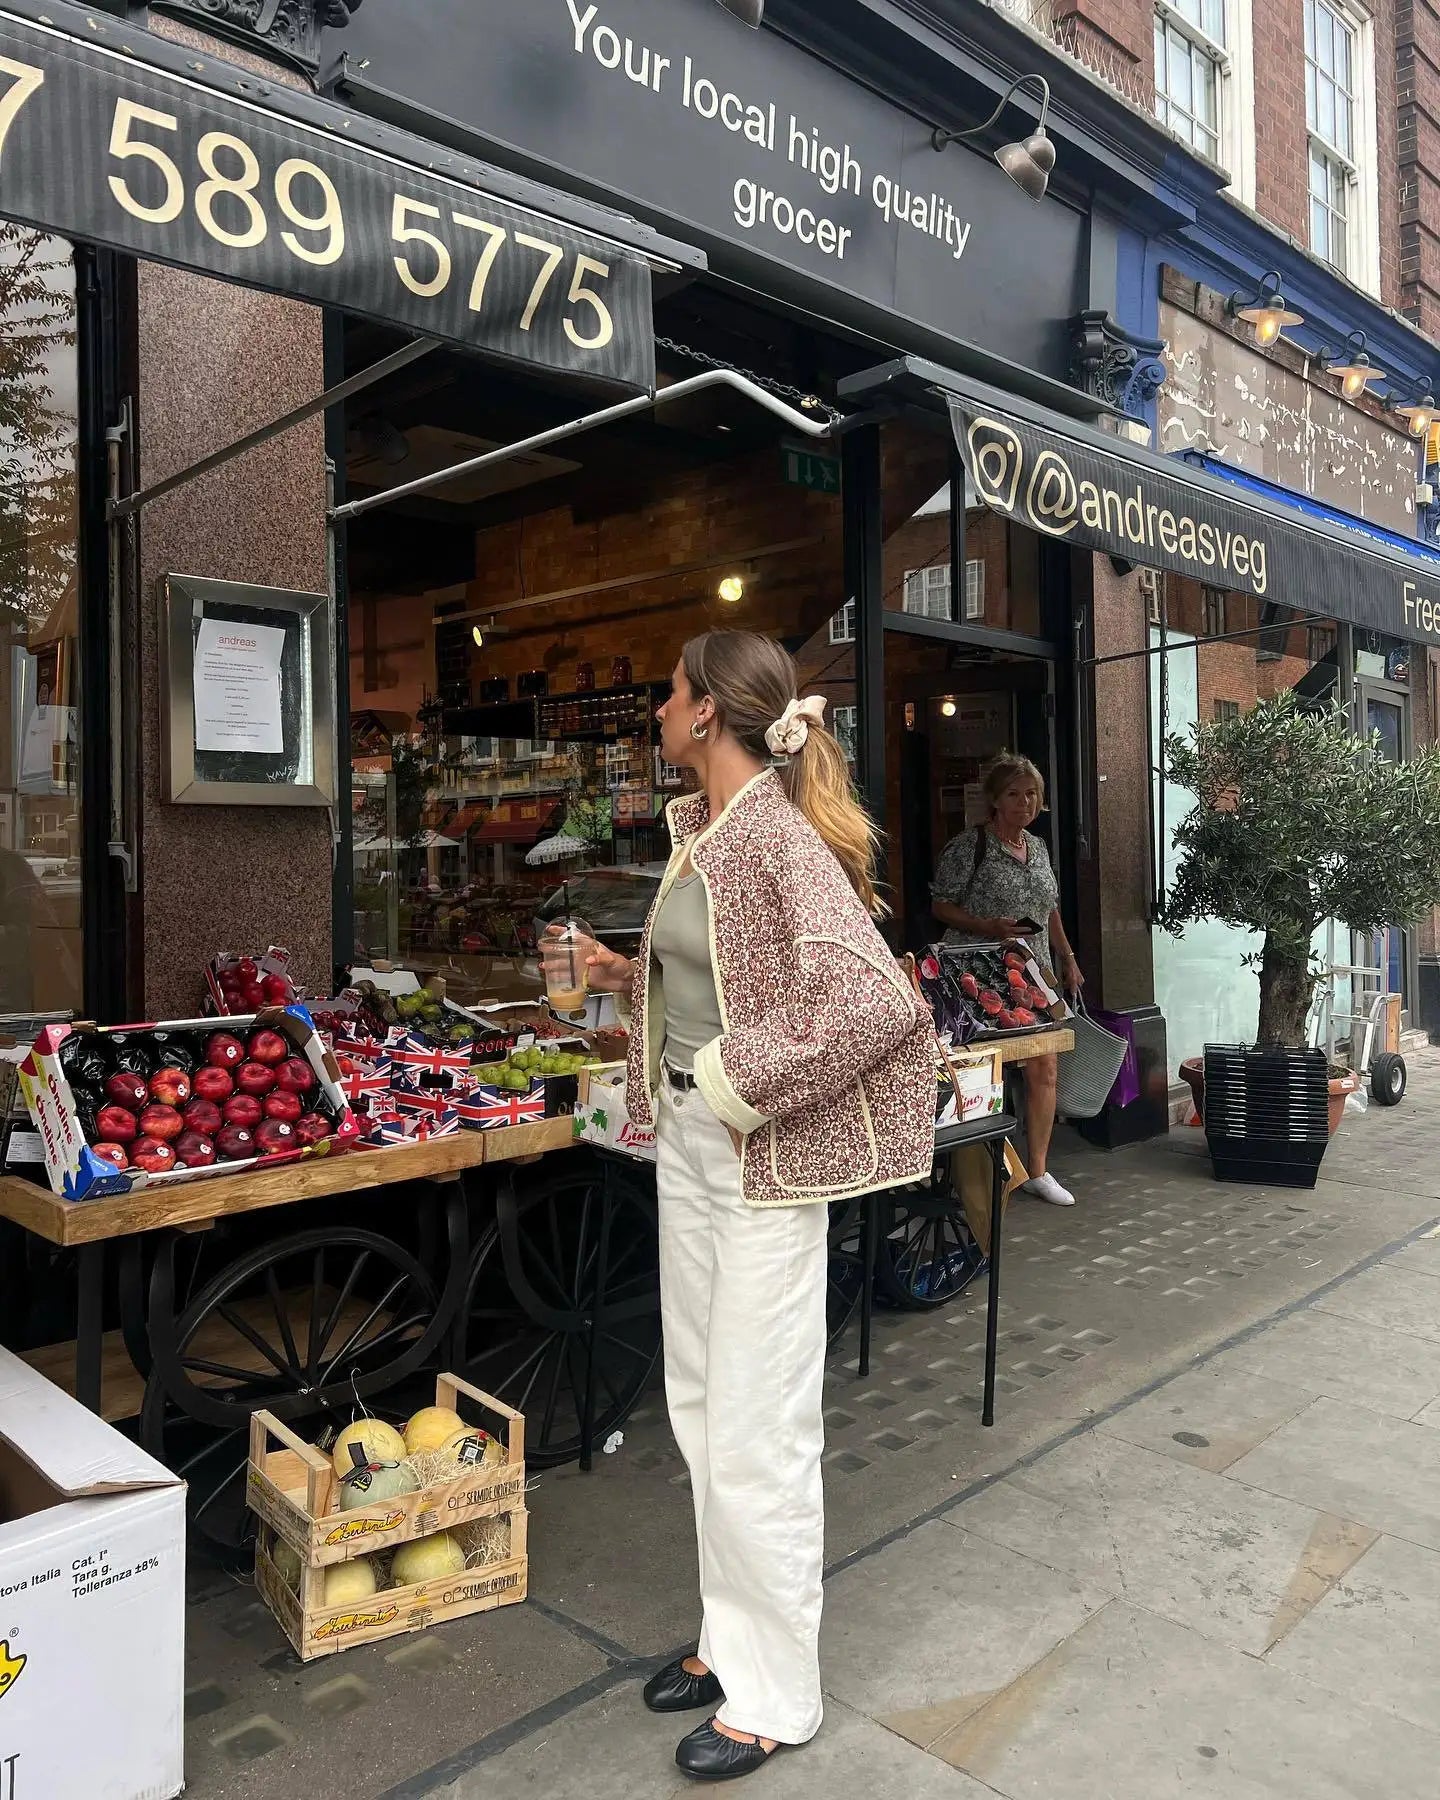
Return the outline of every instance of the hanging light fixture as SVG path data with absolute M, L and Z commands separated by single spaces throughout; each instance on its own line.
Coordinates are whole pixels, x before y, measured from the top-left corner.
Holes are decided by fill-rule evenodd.
M 1289 307 L 1281 290 L 1279 272 L 1266 272 L 1253 293 L 1237 292 L 1232 294 L 1227 303 L 1227 312 L 1253 326 L 1256 344 L 1267 346 L 1274 343 L 1286 326 L 1297 326 L 1304 323 L 1304 316 Z
M 764 0 L 718 0 L 725 9 L 751 28 L 758 29 L 762 23 L 764 12 Z
M 1043 97 L 1036 130 L 1022 140 L 1002 145 L 995 153 L 996 162 L 1009 178 L 1036 202 L 1043 198 L 1056 162 L 1056 149 L 1045 128 L 1051 96 L 1048 82 L 1037 73 L 1025 73 L 1012 82 L 990 116 L 975 127 L 952 131 L 937 127 L 931 136 L 935 151 L 943 151 L 949 143 L 979 136 L 997 121 L 1017 89 L 1027 83 L 1036 83 Z
M 1341 390 L 1344 397 L 1351 400 L 1358 399 L 1370 384 L 1387 378 L 1384 369 L 1372 363 L 1366 352 L 1367 337 L 1364 331 L 1356 330 L 1347 335 L 1340 350 L 1322 347 L 1319 356 L 1327 371 L 1341 379 Z
M 1426 436 L 1437 416 L 1437 405 L 1431 382 L 1427 377 L 1421 377 L 1406 386 L 1402 386 L 1398 393 L 1386 395 L 1387 408 L 1405 421 L 1410 434 L 1418 439 Z
M 735 604 L 744 598 L 745 586 L 743 578 L 737 574 L 731 574 L 722 578 L 718 585 L 717 592 L 719 599 L 730 604 Z

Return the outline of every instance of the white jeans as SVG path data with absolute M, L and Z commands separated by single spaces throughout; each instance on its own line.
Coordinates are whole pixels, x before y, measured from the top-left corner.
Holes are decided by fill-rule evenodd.
M 674 1434 L 689 1471 L 695 1509 L 703 1619 L 697 1655 L 716 1673 L 727 1697 L 717 1717 L 738 1731 L 791 1744 L 807 1742 L 823 1718 L 818 1657 L 823 1568 L 822 1393 L 825 1354 L 828 1208 L 822 1203 L 775 1209 L 750 1209 L 741 1197 L 738 1159 L 727 1131 L 698 1092 L 675 1093 L 663 1078 L 657 1125 L 661 1289 L 667 1397 Z

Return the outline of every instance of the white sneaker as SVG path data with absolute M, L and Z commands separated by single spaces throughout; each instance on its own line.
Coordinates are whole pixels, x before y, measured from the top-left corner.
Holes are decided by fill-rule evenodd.
M 1059 1183 L 1051 1173 L 1047 1172 L 1039 1176 L 1032 1178 L 1023 1184 L 1024 1191 L 1053 1205 L 1066 1207 L 1075 1205 L 1075 1199 L 1072 1193 Z

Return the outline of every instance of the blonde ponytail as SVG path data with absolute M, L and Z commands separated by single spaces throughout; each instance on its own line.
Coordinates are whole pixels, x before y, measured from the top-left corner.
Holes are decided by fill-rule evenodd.
M 829 730 L 811 723 L 803 749 L 781 765 L 781 779 L 788 797 L 832 850 L 855 891 L 873 917 L 884 917 L 888 911 L 875 886 L 878 835 L 876 828 L 856 797 L 844 748 Z
M 765 734 L 797 696 L 797 672 L 793 659 L 781 644 L 758 633 L 717 629 L 687 642 L 681 660 L 693 696 L 713 698 L 720 723 L 748 753 L 765 762 L 773 759 Z M 836 737 L 824 726 L 811 721 L 803 748 L 781 761 L 780 772 L 786 794 L 832 850 L 858 896 L 873 916 L 882 917 L 888 912 L 876 889 L 877 831 L 856 796 L 845 751 Z

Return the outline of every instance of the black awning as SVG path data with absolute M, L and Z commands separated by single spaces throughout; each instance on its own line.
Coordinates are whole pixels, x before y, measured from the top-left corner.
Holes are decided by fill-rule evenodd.
M 1440 555 L 1418 545 L 1413 553 L 1338 519 L 1319 517 L 1278 500 L 1259 498 L 1193 467 L 1080 421 L 946 371 L 924 365 L 934 403 L 947 405 L 958 449 L 982 503 L 1030 528 L 1076 547 L 1180 574 L 1210 585 L 1422 643 L 1440 644 Z M 842 386 L 844 397 L 858 400 L 881 384 L 856 375 Z M 894 364 L 874 373 L 892 386 Z
M 359 314 L 508 360 L 653 392 L 655 376 L 651 268 L 677 266 L 661 252 L 676 248 L 625 216 L 587 206 L 583 225 L 557 194 L 554 210 L 516 200 L 516 179 L 366 121 L 335 104 L 259 78 L 218 58 L 186 55 L 142 27 L 57 2 L 30 16 L 0 9 L 0 215 L 21 224 Z M 704 267 L 703 255 L 681 248 L 687 267 Z

